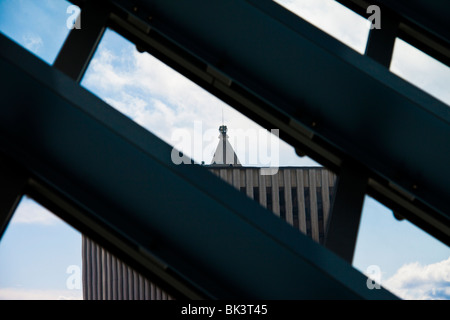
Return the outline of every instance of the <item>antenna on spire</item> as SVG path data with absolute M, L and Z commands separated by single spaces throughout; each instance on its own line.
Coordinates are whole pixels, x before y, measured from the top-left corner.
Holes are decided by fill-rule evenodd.
M 225 136 L 227 132 L 227 128 L 224 124 L 224 117 L 223 106 L 222 109 L 222 124 L 219 128 L 219 132 L 224 136 Z

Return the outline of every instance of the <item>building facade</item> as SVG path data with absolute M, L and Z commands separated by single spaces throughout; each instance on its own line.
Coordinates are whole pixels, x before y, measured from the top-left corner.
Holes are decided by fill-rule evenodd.
M 241 165 L 228 140 L 226 126 L 220 126 L 219 143 L 210 165 L 204 165 L 205 168 L 254 200 L 293 227 L 319 243 L 323 243 L 325 236 L 336 178 L 334 174 L 321 167 L 280 167 L 275 175 L 261 175 L 261 168 L 253 167 L 245 167 Z M 84 299 L 91 300 L 107 300 L 111 299 L 126 300 L 169 300 L 170 296 L 87 237 L 83 237 L 82 246 L 83 270 L 83 291 Z

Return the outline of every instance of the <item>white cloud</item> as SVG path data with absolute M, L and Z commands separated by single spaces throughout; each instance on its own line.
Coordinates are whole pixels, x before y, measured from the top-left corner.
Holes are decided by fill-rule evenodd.
M 52 213 L 32 200 L 28 198 L 24 197 L 20 203 L 13 216 L 11 220 L 11 224 L 16 223 L 31 224 L 50 225 L 54 225 L 63 221 L 57 217 Z
M 94 85 L 96 89 L 110 91 L 121 90 L 126 84 L 131 82 L 126 72 L 121 72 L 113 66 L 121 62 L 119 57 L 109 50 L 104 48 L 98 51 L 98 55 L 91 62 L 89 68 L 91 71 L 86 77 L 86 85 L 89 87 Z
M 37 289 L 11 288 L 0 288 L 0 300 L 82 300 L 82 290 L 63 290 L 41 289 L 43 290 Z
M 416 262 L 403 265 L 394 275 L 382 283 L 383 286 L 395 294 L 404 299 L 411 300 L 450 300 L 450 257 L 448 259 L 437 263 L 426 265 L 421 265 L 420 263 Z
M 40 53 L 41 48 L 45 45 L 42 39 L 39 35 L 33 34 L 25 34 L 23 37 L 23 42 L 25 47 L 32 52 L 36 54 Z
M 450 81 L 450 68 L 442 63 L 429 56 L 401 39 L 397 39 L 395 45 L 392 62 L 390 68 L 391 71 L 439 99 L 450 106 L 450 90 L 448 90 L 448 85 Z
M 190 135 L 191 139 L 183 149 L 184 153 L 199 163 L 204 160 L 208 165 L 212 159 L 215 148 L 210 146 L 218 143 L 218 128 L 222 123 L 222 111 L 224 115 L 224 121 L 229 129 L 230 143 L 242 137 L 233 137 L 233 132 L 245 131 L 251 129 L 256 131 L 264 129 L 234 109 L 149 54 L 137 52 L 134 47 L 122 47 L 121 52 L 113 52 L 107 47 L 101 45 L 86 75 L 83 85 L 95 92 L 109 104 L 132 119 L 136 122 L 156 135 L 170 145 L 179 144 L 173 137 L 175 132 L 183 132 Z M 280 146 L 280 164 L 287 163 L 293 165 L 300 163 L 314 164 L 313 162 L 297 157 L 292 147 L 281 141 Z M 238 154 L 241 161 L 245 165 L 246 155 Z M 195 135 L 198 131 L 198 125 L 202 127 L 200 135 Z M 203 141 L 199 141 L 193 137 L 203 137 Z M 212 141 L 210 131 L 214 132 Z M 116 43 L 121 42 L 116 37 Z M 204 151 L 198 153 L 199 148 Z M 114 36 L 110 34 L 106 37 Z
M 276 2 L 327 33 L 359 52 L 364 53 L 366 46 L 370 26 L 370 22 L 342 5 L 335 1 L 329 0 L 276 0 Z

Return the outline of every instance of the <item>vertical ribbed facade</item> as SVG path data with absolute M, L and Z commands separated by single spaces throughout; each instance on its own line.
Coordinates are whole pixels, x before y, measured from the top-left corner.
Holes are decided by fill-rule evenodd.
M 84 236 L 82 237 L 83 289 L 83 298 L 86 300 L 172 300 L 172 297 L 144 277 L 110 253 L 88 238 Z
M 295 228 L 310 237 L 317 242 L 323 243 L 325 235 L 336 177 L 333 173 L 319 167 L 304 168 L 300 167 L 281 167 L 276 175 L 261 175 L 261 169 L 238 166 L 204 166 L 210 171 L 253 199 Z M 170 296 L 94 242 L 83 236 L 82 245 L 83 275 L 83 291 L 84 299 L 91 300 L 169 300 Z
M 334 174 L 320 167 L 281 167 L 276 175 L 261 175 L 261 168 L 235 167 L 206 167 L 212 172 L 248 196 L 256 201 L 292 226 L 319 243 L 323 243 L 326 228 L 328 221 L 334 187 L 336 178 Z

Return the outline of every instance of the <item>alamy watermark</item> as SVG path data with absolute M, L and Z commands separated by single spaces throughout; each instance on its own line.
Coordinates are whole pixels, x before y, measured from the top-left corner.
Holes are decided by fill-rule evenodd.
M 67 8 L 66 13 L 71 15 L 66 19 L 66 25 L 68 29 L 81 29 L 81 17 L 80 10 L 77 6 L 73 5 L 69 5 Z M 381 29 L 381 10 L 379 6 L 375 5 L 369 5 L 366 10 L 366 14 L 372 14 L 367 18 L 371 23 L 371 29 Z
M 279 129 L 274 129 L 270 130 L 249 128 L 233 128 L 229 130 L 225 126 L 221 126 L 222 130 L 218 135 L 217 129 L 209 129 L 203 130 L 203 125 L 201 121 L 195 121 L 193 130 L 183 129 L 177 129 L 172 132 L 171 141 L 174 146 L 171 153 L 171 160 L 176 165 L 192 163 L 191 157 L 194 159 L 203 159 L 210 164 L 213 159 L 219 159 L 219 161 L 212 164 L 221 165 L 234 165 L 238 161 L 247 165 L 261 167 L 261 175 L 273 175 L 278 172 L 279 164 Z M 220 154 L 211 156 L 214 150 Z
M 67 18 L 66 23 L 66 25 L 68 29 L 81 29 L 81 15 L 80 10 L 77 6 L 73 5 L 69 5 L 66 10 L 66 13 L 71 15 Z
M 366 272 L 367 277 L 368 277 L 366 282 L 367 288 L 371 290 L 374 289 L 381 289 L 381 279 L 382 275 L 381 268 L 377 265 L 371 265 L 367 267 Z
M 366 13 L 369 14 L 373 14 L 367 18 L 371 23 L 370 29 L 381 29 L 381 10 L 379 6 L 375 5 L 371 5 L 367 7 Z
M 68 29 L 81 29 L 81 17 L 80 10 L 77 6 L 73 5 L 69 5 L 67 8 L 66 13 L 71 15 L 66 19 L 66 25 Z M 366 14 L 372 14 L 367 18 L 371 23 L 371 29 L 381 29 L 381 10 L 379 6 L 375 5 L 369 5 L 366 10 Z
M 67 267 L 66 272 L 69 275 L 66 280 L 66 285 L 67 289 L 72 290 L 77 290 L 81 289 L 82 276 L 81 272 L 81 268 L 77 265 L 71 265 Z

